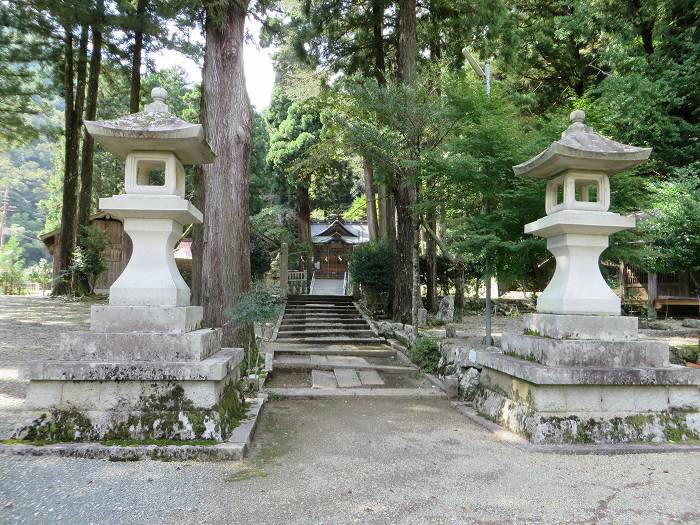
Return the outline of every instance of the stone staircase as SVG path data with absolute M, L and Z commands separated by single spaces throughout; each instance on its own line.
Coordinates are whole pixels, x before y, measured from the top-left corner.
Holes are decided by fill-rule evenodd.
M 384 338 L 377 337 L 359 311 L 353 303 L 353 298 L 349 296 L 297 295 L 288 297 L 286 306 L 282 320 L 276 334 L 276 340 L 290 343 L 313 344 L 380 344 L 385 342 Z
M 283 316 L 267 351 L 273 354 L 273 371 L 266 384 L 266 391 L 283 397 L 302 398 L 373 397 L 402 397 L 407 398 L 444 397 L 442 391 L 433 387 L 426 377 L 404 355 L 387 345 L 385 339 L 376 335 L 355 305 L 352 297 L 308 295 L 304 296 L 289 296 Z

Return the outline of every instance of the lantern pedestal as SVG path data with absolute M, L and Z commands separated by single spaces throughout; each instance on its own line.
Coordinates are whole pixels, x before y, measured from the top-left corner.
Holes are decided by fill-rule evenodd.
M 610 288 L 600 272 L 599 263 L 600 254 L 608 247 L 608 234 L 635 227 L 635 219 L 608 212 L 565 210 L 554 213 L 525 226 L 525 232 L 547 239 L 547 248 L 556 258 L 556 269 L 554 275 L 546 288 L 540 295 L 537 302 L 537 312 L 561 314 L 591 314 L 620 315 L 620 299 Z

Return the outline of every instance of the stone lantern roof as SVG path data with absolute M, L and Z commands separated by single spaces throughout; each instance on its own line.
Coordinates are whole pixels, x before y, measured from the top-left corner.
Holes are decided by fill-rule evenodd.
M 151 91 L 153 102 L 145 106 L 144 111 L 107 121 L 86 121 L 85 126 L 96 142 L 122 160 L 131 152 L 141 150 L 173 152 L 183 165 L 212 163 L 216 155 L 205 140 L 203 129 L 201 125 L 187 122 L 173 115 L 164 101 L 167 95 L 165 89 L 156 87 Z
M 620 143 L 604 137 L 585 124 L 585 113 L 579 109 L 570 114 L 571 124 L 562 134 L 560 140 L 554 142 L 545 150 L 538 155 L 519 165 L 513 166 L 514 174 L 540 179 L 549 179 L 566 170 L 575 170 L 592 171 L 612 175 L 637 165 L 648 158 L 651 152 L 651 148 L 641 148 Z

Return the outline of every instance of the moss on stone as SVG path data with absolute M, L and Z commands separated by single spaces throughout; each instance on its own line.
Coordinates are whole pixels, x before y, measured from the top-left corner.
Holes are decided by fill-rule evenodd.
M 89 419 L 83 414 L 76 410 L 61 410 L 55 409 L 48 414 L 44 414 L 30 424 L 19 431 L 18 434 L 23 436 L 23 439 L 33 442 L 59 442 L 88 441 L 96 439 L 98 435 Z

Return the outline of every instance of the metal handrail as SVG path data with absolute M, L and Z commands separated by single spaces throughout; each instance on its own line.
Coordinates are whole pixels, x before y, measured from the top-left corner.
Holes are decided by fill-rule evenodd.
M 343 286 L 343 295 L 347 295 L 348 276 L 348 272 L 347 271 L 344 273 Z
M 309 290 L 309 294 L 313 294 L 315 284 L 316 276 L 316 271 L 314 270 L 312 274 L 312 277 L 310 286 Z

